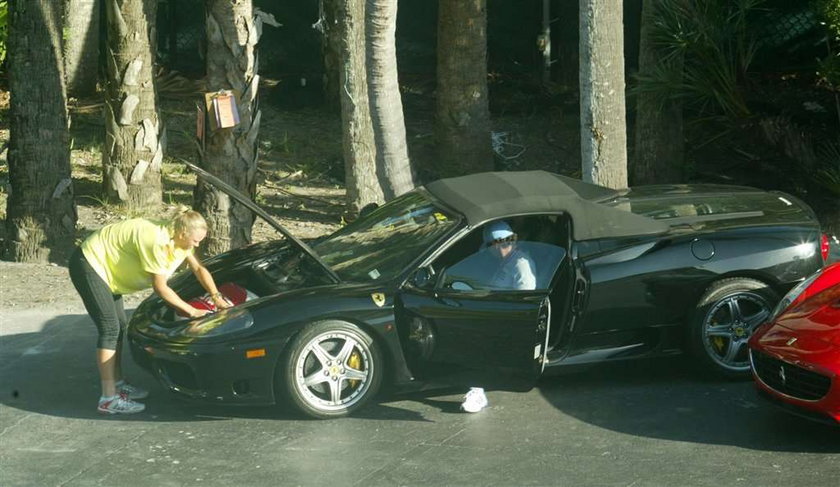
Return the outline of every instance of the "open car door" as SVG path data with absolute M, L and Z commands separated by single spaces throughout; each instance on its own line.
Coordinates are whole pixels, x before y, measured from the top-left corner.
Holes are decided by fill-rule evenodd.
M 468 293 L 444 292 L 412 288 L 402 295 L 404 310 L 411 321 L 412 333 L 422 333 L 426 347 L 410 354 L 409 363 L 413 373 L 423 378 L 450 381 L 459 385 L 483 386 L 512 390 L 527 390 L 532 388 L 543 369 L 550 319 L 550 302 L 545 292 L 478 293 L 472 296 Z
M 454 266 L 436 279 L 434 285 L 424 285 L 416 279 L 406 286 L 401 297 L 403 318 L 408 322 L 409 364 L 415 374 L 425 379 L 449 381 L 462 385 L 482 386 L 511 390 L 526 390 L 532 388 L 544 368 L 551 318 L 551 306 L 549 284 L 554 273 L 565 256 L 565 250 L 555 246 L 547 268 L 545 258 L 535 290 L 487 289 L 472 269 L 486 270 L 487 266 L 478 258 Z

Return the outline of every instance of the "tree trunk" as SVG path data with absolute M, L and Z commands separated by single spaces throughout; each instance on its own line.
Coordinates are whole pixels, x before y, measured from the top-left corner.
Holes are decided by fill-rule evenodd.
M 492 170 L 493 166 L 488 98 L 487 93 L 486 0 L 439 0 L 438 16 L 436 128 L 439 174 L 447 177 Z
M 204 168 L 253 199 L 256 193 L 256 186 L 258 137 L 261 115 L 257 101 L 259 79 L 256 47 L 262 26 L 261 21 L 255 18 L 251 0 L 207 0 L 206 5 L 207 68 L 207 83 L 209 91 L 232 90 L 236 96 L 240 121 L 236 126 L 208 132 L 202 162 Z M 224 193 L 199 181 L 195 190 L 195 207 L 206 217 L 209 227 L 204 254 L 211 255 L 251 243 L 251 233 L 254 217 L 248 209 L 232 200 Z
M 365 0 L 345 0 L 338 12 L 337 24 L 340 40 L 340 58 L 342 62 L 340 72 L 343 154 L 345 163 L 347 212 L 349 217 L 355 217 L 364 206 L 371 203 L 384 203 L 384 194 L 377 175 L 376 166 L 376 155 L 377 151 L 371 122 L 365 66 Z
M 618 0 L 580 0 L 580 95 L 582 180 L 618 189 L 627 187 L 627 165 L 623 44 L 623 25 L 622 2 Z
M 66 256 L 66 250 L 72 246 L 77 218 L 71 176 L 68 123 L 61 43 L 61 5 L 49 0 L 19 0 L 9 3 L 10 29 L 8 35 L 9 88 L 11 93 L 9 118 L 10 136 L 8 158 L 10 189 L 6 211 L 6 238 L 3 258 L 19 262 L 44 262 L 48 260 L 59 261 Z
M 107 32 L 106 67 L 107 77 L 105 103 L 105 145 L 103 149 L 104 183 L 106 193 L 109 199 L 116 201 L 130 209 L 141 209 L 159 206 L 162 200 L 161 179 L 161 163 L 163 158 L 162 123 L 159 115 L 153 75 L 155 24 L 157 0 L 105 0 L 108 26 Z
M 377 150 L 377 173 L 386 198 L 390 199 L 413 189 L 414 181 L 407 149 L 402 103 L 398 84 L 395 39 L 397 8 L 397 0 L 366 0 L 366 58 L 368 91 L 372 121 Z
M 659 94 L 648 91 L 639 92 L 636 99 L 636 115 L 634 160 L 632 165 L 633 185 L 664 183 L 678 183 L 682 181 L 684 161 L 684 145 L 682 103 L 675 98 L 664 98 Z M 657 16 L 657 10 L 662 0 L 643 0 L 640 38 L 639 75 L 644 76 L 649 72 L 662 67 L 665 56 L 656 44 L 652 35 Z M 683 68 L 682 53 L 679 57 L 668 62 L 667 68 L 677 70 L 680 77 Z
M 340 24 L 342 17 L 342 10 L 348 8 L 346 0 L 321 0 L 321 14 L 320 23 L 322 35 L 322 54 L 324 66 L 323 85 L 323 96 L 326 106 L 333 111 L 341 108 L 341 85 L 340 72 L 342 68 L 342 29 Z M 362 43 L 361 47 L 362 51 L 364 47 Z
M 64 35 L 64 54 L 65 72 L 68 96 L 74 97 L 89 96 L 95 93 L 99 70 L 100 0 L 65 0 Z
M 538 37 L 538 49 L 541 54 L 543 62 L 541 74 L 541 79 L 543 87 L 547 89 L 551 81 L 552 50 L 551 33 L 551 0 L 542 0 L 542 27 L 540 35 Z

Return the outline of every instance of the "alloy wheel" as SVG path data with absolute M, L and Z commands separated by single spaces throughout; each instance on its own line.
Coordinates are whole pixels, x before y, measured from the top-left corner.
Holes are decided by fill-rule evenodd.
M 749 362 L 747 342 L 755 329 L 769 318 L 771 311 L 769 302 L 759 294 L 750 292 L 742 292 L 725 297 L 719 300 L 708 309 L 702 325 L 702 341 L 707 356 L 721 367 L 734 372 L 749 371 Z
M 303 400 L 313 409 L 325 412 L 334 412 L 348 409 L 365 397 L 371 385 L 373 375 L 377 373 L 369 344 L 363 337 L 349 331 L 336 330 L 320 333 L 305 343 L 294 364 L 294 385 Z

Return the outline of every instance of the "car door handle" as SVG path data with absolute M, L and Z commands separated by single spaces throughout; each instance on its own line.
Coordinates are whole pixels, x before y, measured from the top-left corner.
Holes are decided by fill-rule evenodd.
M 580 311 L 582 310 L 585 293 L 585 283 L 579 281 L 575 288 L 572 305 L 573 311 Z
M 461 303 L 458 301 L 450 298 L 442 297 L 438 297 L 438 301 L 445 305 L 452 307 L 461 307 Z

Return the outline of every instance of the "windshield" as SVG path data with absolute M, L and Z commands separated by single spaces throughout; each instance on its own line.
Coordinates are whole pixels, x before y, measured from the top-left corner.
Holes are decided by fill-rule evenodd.
M 414 191 L 401 196 L 312 245 L 313 249 L 343 280 L 359 282 L 382 281 L 394 278 L 409 264 L 434 243 L 457 225 L 459 218 L 435 205 L 422 192 Z

